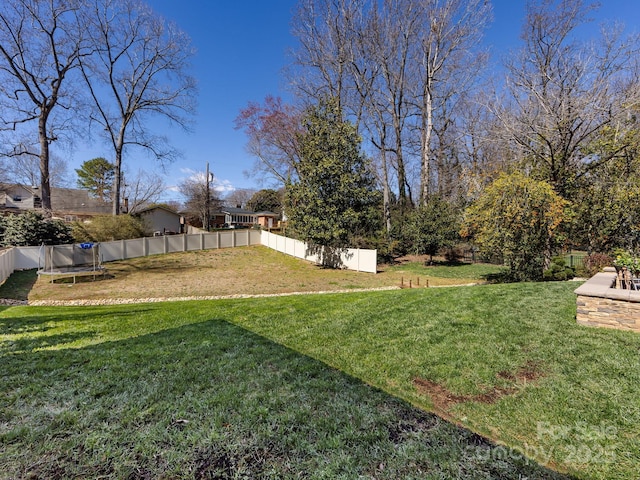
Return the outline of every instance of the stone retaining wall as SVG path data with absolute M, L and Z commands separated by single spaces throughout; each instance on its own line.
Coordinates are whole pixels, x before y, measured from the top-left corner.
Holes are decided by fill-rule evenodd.
M 640 333 L 640 291 L 624 290 L 614 288 L 616 277 L 615 269 L 607 268 L 604 272 L 599 273 L 575 290 L 577 297 L 577 323 L 583 325 L 621 329 L 635 331 Z

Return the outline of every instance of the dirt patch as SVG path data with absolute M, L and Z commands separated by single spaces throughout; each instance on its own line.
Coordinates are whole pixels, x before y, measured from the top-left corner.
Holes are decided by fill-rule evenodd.
M 501 371 L 496 375 L 500 378 L 521 384 L 525 384 L 537 381 L 539 379 L 544 376 L 544 374 L 539 363 L 531 361 L 527 361 L 524 366 L 520 367 L 517 372 L 514 373 L 506 371 Z
M 496 377 L 501 380 L 509 382 L 506 386 L 494 386 L 481 393 L 477 394 L 460 395 L 452 392 L 444 386 L 430 380 L 421 378 L 415 378 L 413 382 L 418 391 L 422 394 L 429 396 L 434 406 L 435 410 L 441 413 L 445 413 L 449 411 L 451 407 L 459 403 L 470 402 L 477 402 L 489 404 L 493 404 L 505 396 L 515 394 L 528 384 L 533 383 L 545 375 L 538 364 L 529 360 L 525 365 L 519 368 L 516 372 L 502 371 L 497 373 Z
M 213 480 L 271 478 L 272 470 L 288 473 L 291 462 L 289 453 L 274 441 L 268 441 L 263 444 L 256 444 L 217 446 L 213 446 L 198 453 L 194 463 L 194 478 L 198 480 Z

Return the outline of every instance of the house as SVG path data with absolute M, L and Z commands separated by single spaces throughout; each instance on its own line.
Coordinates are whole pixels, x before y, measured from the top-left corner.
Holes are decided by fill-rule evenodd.
M 51 203 L 53 216 L 61 218 L 67 221 L 74 221 L 87 219 L 97 215 L 112 214 L 112 206 L 111 202 L 106 202 L 101 199 L 90 196 L 87 190 L 64 188 L 51 188 Z
M 272 212 L 255 212 L 240 208 L 226 207 L 221 210 L 224 215 L 224 224 L 231 228 L 244 228 L 251 227 L 255 225 L 259 225 L 264 228 L 272 228 L 274 223 L 278 216 L 278 215 Z
M 184 217 L 178 213 L 164 206 L 158 205 L 139 210 L 135 215 L 139 217 L 145 224 L 147 228 L 155 235 L 177 234 L 184 233 Z
M 277 226 L 278 214 L 271 212 L 265 211 L 255 213 L 257 219 L 256 223 L 264 229 L 269 229 L 273 228 Z
M 40 188 L 11 184 L 0 184 L 0 208 L 4 211 L 18 211 L 31 210 L 41 208 L 41 200 L 38 193 Z
M 69 221 L 85 219 L 97 215 L 111 213 L 111 204 L 90 196 L 87 190 L 64 188 L 51 188 L 51 203 L 53 216 Z M 42 209 L 42 202 L 40 194 L 40 187 L 15 184 L 0 184 L 0 210 L 7 212 L 14 212 L 18 213 L 23 211 Z

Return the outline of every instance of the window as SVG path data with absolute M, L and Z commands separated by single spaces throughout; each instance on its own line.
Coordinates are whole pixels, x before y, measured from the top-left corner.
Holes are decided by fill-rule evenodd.
M 21 202 L 22 200 L 21 196 L 19 195 L 14 195 L 13 197 L 13 201 L 17 202 Z

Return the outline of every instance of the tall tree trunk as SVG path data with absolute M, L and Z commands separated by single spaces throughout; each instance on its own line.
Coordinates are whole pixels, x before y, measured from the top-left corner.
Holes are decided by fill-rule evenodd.
M 424 205 L 429 197 L 430 191 L 430 186 L 431 174 L 430 167 L 431 139 L 433 128 L 433 104 L 431 92 L 429 87 L 426 85 L 423 93 L 423 108 L 421 118 L 422 122 L 421 127 L 421 180 L 420 205 Z
M 395 140 L 395 150 L 397 166 L 398 196 L 398 200 L 402 212 L 404 212 L 407 206 L 407 192 L 406 187 L 407 181 L 403 155 L 402 128 L 399 120 L 396 115 L 394 115 L 393 124 L 394 122 Z
M 40 148 L 40 156 L 39 154 L 41 179 L 40 180 L 40 195 L 45 218 L 50 218 L 52 214 L 50 187 L 49 160 L 49 140 L 47 134 L 47 116 L 44 112 L 40 115 L 38 128 Z
M 114 165 L 115 169 L 114 174 L 114 181 L 112 191 L 113 198 L 112 199 L 112 215 L 119 215 L 121 211 L 120 199 L 122 187 L 122 162 L 124 143 L 125 124 L 121 128 L 117 138 L 114 150 L 115 152 L 115 158 Z
M 387 160 L 385 151 L 382 151 L 382 158 L 383 180 L 383 215 L 387 237 L 391 232 L 391 212 L 390 205 L 391 201 L 390 196 L 390 191 Z

